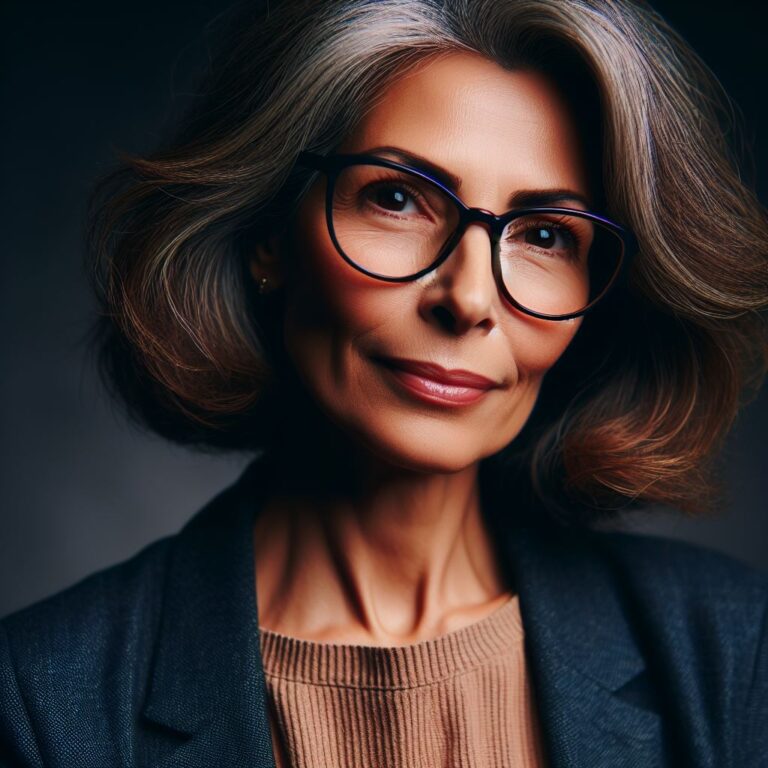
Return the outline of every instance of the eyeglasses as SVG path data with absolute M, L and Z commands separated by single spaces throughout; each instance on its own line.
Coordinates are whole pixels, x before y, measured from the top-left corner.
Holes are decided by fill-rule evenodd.
M 635 236 L 627 229 L 592 212 L 560 207 L 529 207 L 511 210 L 498 216 L 486 210 L 466 206 L 450 189 L 427 173 L 395 161 L 368 154 L 341 154 L 325 156 L 301 151 L 297 163 L 327 174 L 326 217 L 330 237 L 339 253 L 351 266 L 370 277 L 389 282 L 410 282 L 437 268 L 455 249 L 469 224 L 478 221 L 488 226 L 491 245 L 492 270 L 498 286 L 507 301 L 525 314 L 548 320 L 564 320 L 580 316 L 597 304 L 616 282 L 636 247 Z

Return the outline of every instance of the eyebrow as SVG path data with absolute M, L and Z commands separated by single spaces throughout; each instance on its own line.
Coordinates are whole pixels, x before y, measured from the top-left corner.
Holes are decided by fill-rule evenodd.
M 461 178 L 421 156 L 394 146 L 379 146 L 364 151 L 365 154 L 384 153 L 394 156 L 394 159 L 432 176 L 457 195 L 462 183 Z M 573 190 L 565 188 L 556 188 L 552 189 L 528 189 L 518 190 L 510 195 L 507 201 L 507 209 L 526 207 L 546 206 L 569 200 L 579 203 L 588 208 L 592 207 L 590 201 L 583 195 Z

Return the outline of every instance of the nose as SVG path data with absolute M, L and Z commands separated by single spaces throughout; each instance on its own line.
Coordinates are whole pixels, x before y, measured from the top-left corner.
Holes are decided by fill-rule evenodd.
M 431 280 L 426 284 L 420 305 L 420 313 L 428 322 L 437 323 L 444 329 L 457 335 L 463 334 L 476 327 L 486 332 L 492 329 L 497 321 L 497 289 L 492 267 L 491 246 L 487 223 L 474 222 L 468 225 L 456 247 L 431 275 Z

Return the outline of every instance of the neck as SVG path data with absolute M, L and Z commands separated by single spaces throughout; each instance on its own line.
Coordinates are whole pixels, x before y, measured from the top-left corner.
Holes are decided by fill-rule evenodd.
M 271 452 L 271 491 L 256 520 L 254 538 L 259 625 L 283 634 L 311 639 L 381 645 L 415 642 L 462 626 L 496 608 L 509 594 L 482 514 L 478 478 L 478 463 L 451 474 L 424 473 L 393 465 L 353 444 L 316 413 L 295 412 L 290 425 L 285 424 Z

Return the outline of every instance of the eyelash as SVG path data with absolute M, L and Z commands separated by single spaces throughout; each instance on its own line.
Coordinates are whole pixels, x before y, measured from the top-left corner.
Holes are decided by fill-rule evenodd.
M 530 222 L 526 222 L 529 228 L 549 228 L 564 232 L 572 239 L 574 244 L 577 248 L 581 246 L 581 236 L 577 231 L 568 226 L 563 223 L 563 217 L 559 219 L 534 221 Z

